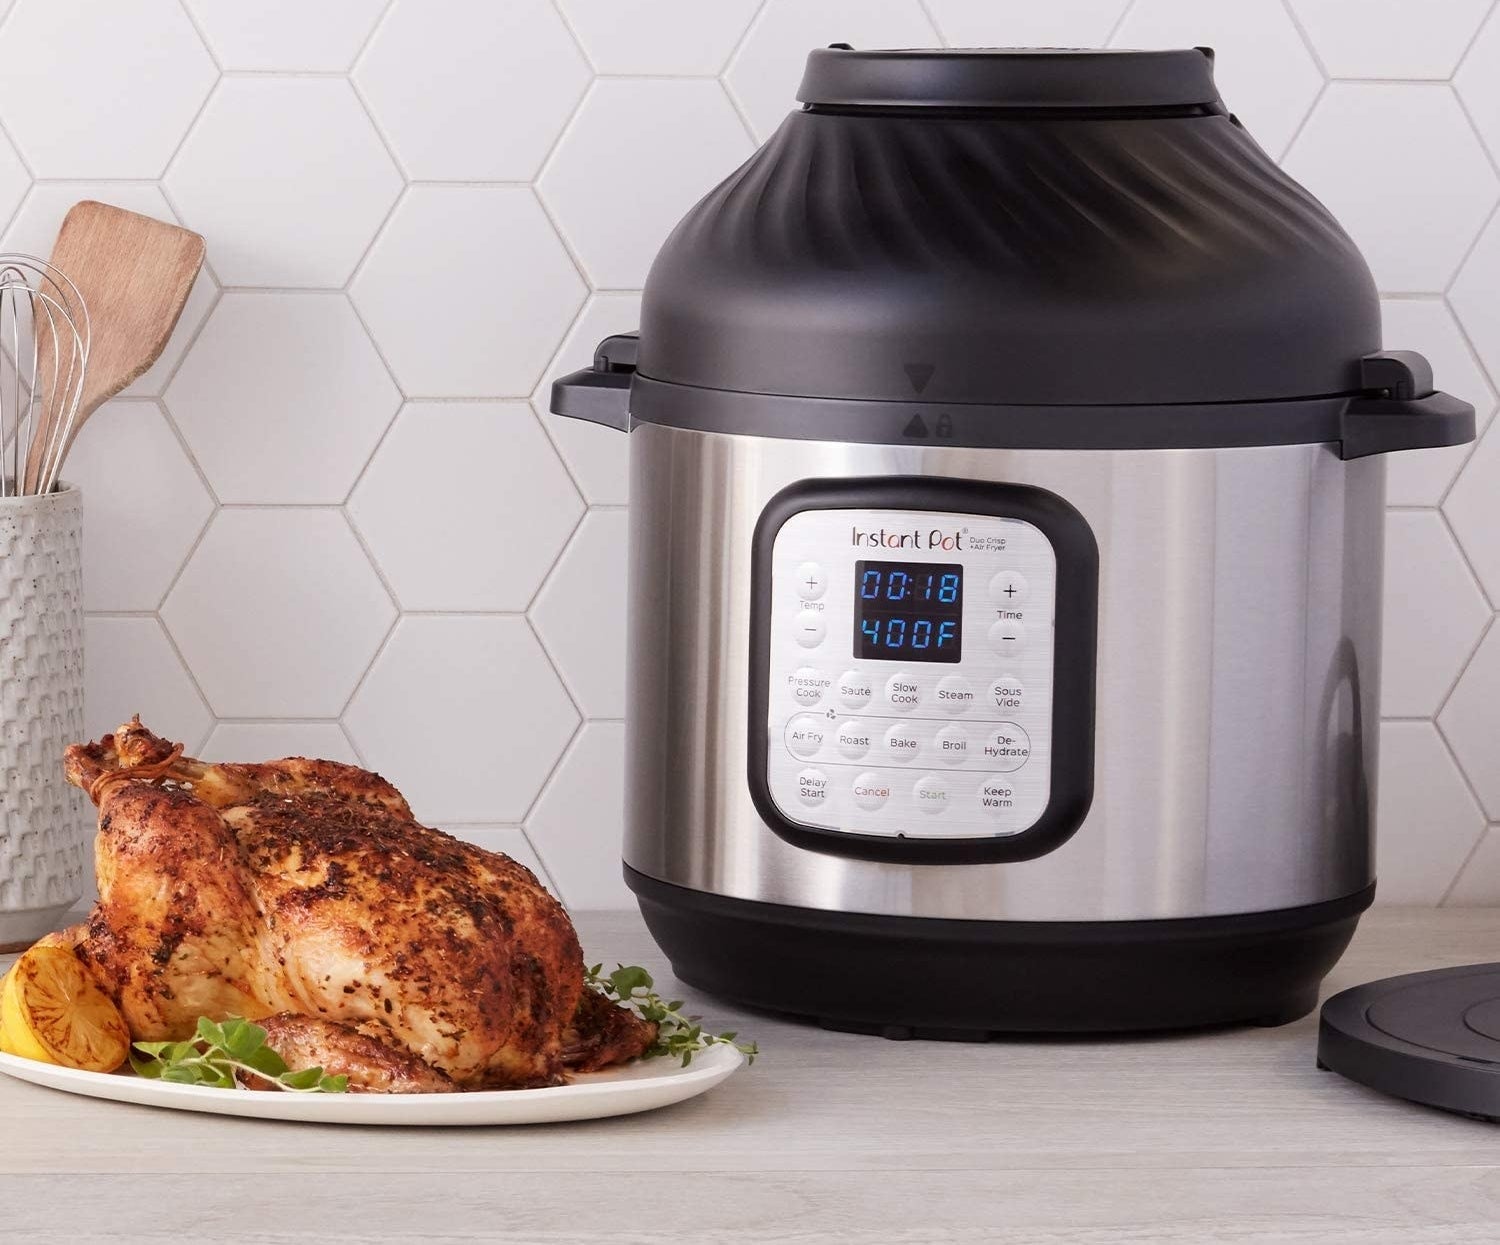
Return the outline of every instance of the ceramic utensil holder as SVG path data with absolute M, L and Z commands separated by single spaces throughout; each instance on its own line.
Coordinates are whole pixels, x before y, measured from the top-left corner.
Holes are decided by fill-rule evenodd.
M 75 487 L 61 482 L 52 494 L 0 498 L 0 951 L 29 943 L 53 929 L 84 893 L 90 831 L 82 794 L 63 780 L 63 748 L 83 738 L 83 631 L 81 577 L 81 495 Z

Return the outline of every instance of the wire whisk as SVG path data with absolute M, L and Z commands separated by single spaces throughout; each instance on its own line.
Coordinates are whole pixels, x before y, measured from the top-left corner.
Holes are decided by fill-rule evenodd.
M 11 375 L 0 379 L 0 497 L 45 494 L 54 489 L 80 408 L 91 340 L 88 311 L 79 289 L 67 276 L 48 262 L 22 254 L 0 254 L 0 350 L 7 354 Z

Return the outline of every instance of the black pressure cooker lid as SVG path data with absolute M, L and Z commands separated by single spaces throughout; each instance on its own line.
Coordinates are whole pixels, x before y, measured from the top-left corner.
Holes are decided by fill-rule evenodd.
M 811 52 L 795 110 L 763 147 L 693 208 L 664 243 L 645 284 L 639 342 L 604 343 L 594 373 L 559 384 L 554 410 L 629 426 L 632 421 L 755 435 L 841 441 L 1039 448 L 1224 446 L 1340 441 L 1347 455 L 1472 440 L 1472 408 L 1432 391 L 1430 371 L 1418 356 L 1373 357 L 1382 349 L 1378 293 L 1359 251 L 1320 203 L 1278 168 L 1218 100 L 1211 51 L 855 50 L 839 45 Z M 608 398 L 629 388 L 629 410 Z
M 1318 1065 L 1390 1095 L 1500 1123 L 1500 964 L 1492 963 L 1416 973 L 1380 980 L 1342 992 L 1326 1002 L 1321 1012 Z

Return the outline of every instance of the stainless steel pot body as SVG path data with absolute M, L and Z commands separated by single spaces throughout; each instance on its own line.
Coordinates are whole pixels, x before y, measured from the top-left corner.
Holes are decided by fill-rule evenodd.
M 723 435 L 641 424 L 632 433 L 626 864 L 652 878 L 719 895 L 825 910 L 981 920 L 1074 921 L 1183 918 L 1292 908 L 1349 895 L 1372 882 L 1385 472 L 1380 456 L 1344 461 L 1330 445 L 1131 451 L 987 450 L 852 444 Z M 1083 514 L 1098 541 L 1100 563 L 1093 803 L 1084 822 L 1064 845 L 1034 860 L 1004 864 L 905 865 L 854 859 L 795 846 L 771 831 L 755 810 L 748 787 L 752 534 L 769 499 L 801 480 L 910 475 L 1031 485 L 1054 492 Z

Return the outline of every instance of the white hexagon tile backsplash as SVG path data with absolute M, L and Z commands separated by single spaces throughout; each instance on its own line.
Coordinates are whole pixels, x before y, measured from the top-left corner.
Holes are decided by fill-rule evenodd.
M 1406 456 L 1390 473 L 1380 860 L 1386 901 L 1500 904 L 1500 421 L 1492 418 L 1500 382 L 1500 19 L 1494 0 L 495 0 L 17 0 L 0 11 L 0 245 L 45 254 L 66 206 L 88 196 L 183 223 L 208 237 L 208 263 L 164 359 L 85 428 L 68 471 L 85 489 L 88 730 L 100 733 L 133 711 L 211 759 L 316 753 L 385 770 L 426 820 L 527 861 L 577 907 L 626 903 L 618 869 L 625 694 L 619 641 L 627 482 L 624 438 L 547 413 L 550 380 L 587 362 L 599 337 L 634 327 L 649 259 L 682 211 L 766 138 L 790 107 L 806 49 L 838 40 L 864 45 L 1215 46 L 1225 97 L 1263 144 L 1335 209 L 1371 259 L 1384 299 L 1387 345 L 1426 351 L 1446 387 L 1474 401 L 1489 431 L 1478 446 Z

